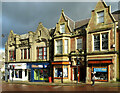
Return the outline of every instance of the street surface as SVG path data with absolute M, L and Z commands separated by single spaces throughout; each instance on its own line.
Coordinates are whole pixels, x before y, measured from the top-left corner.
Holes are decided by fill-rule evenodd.
M 118 87 L 114 87 L 100 86 L 98 85 L 92 86 L 89 84 L 74 86 L 50 86 L 52 85 L 48 86 L 37 85 L 33 85 L 19 84 L 11 84 L 3 83 L 2 86 L 2 91 L 119 91 L 119 88 Z

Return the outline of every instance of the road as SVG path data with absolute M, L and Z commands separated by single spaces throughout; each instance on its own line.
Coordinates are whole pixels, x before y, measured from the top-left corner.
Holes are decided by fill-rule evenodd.
M 118 91 L 119 90 L 118 87 L 109 87 L 105 86 L 107 87 L 103 86 L 99 86 L 99 85 L 92 86 L 89 84 L 85 85 L 71 86 L 48 86 L 34 85 L 19 84 L 11 84 L 3 83 L 2 86 L 2 91 Z

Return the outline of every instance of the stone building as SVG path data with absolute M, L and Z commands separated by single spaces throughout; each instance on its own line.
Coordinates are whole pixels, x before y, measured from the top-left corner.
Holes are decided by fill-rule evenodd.
M 55 27 L 54 32 L 52 36 L 54 48 L 54 58 L 52 62 L 51 61 L 52 67 L 53 75 L 52 77 L 54 82 L 58 82 L 75 81 L 85 81 L 86 61 L 86 33 L 85 29 L 89 20 L 90 19 L 75 22 L 66 15 L 65 16 L 63 9 L 62 12 L 58 22 Z
M 41 22 L 40 22 L 36 31 L 34 32 L 31 31 L 26 34 L 24 34 L 20 35 L 16 34 L 11 30 L 9 35 L 8 40 L 5 45 L 5 56 L 6 80 L 15 80 L 28 81 L 35 82 L 48 81 L 49 77 L 52 77 L 52 81 L 55 82 L 69 82 L 73 81 L 84 82 L 91 82 L 91 73 L 94 72 L 96 77 L 95 80 L 98 81 L 103 81 L 107 82 L 111 81 L 115 81 L 120 78 L 119 70 L 120 72 L 119 63 L 120 62 L 119 55 L 119 31 L 120 23 L 119 25 L 120 20 L 119 19 L 120 11 L 118 11 L 111 13 L 111 7 L 106 5 L 106 3 L 102 0 L 100 0 L 97 4 L 94 10 L 92 11 L 92 15 L 90 19 L 87 19 L 78 21 L 74 21 L 66 15 L 65 14 L 63 10 L 62 11 L 55 28 L 49 29 L 49 30 L 43 26 Z
M 24 34 L 20 35 L 16 34 L 11 30 L 9 35 L 8 40 L 5 45 L 5 53 L 6 58 L 5 62 L 6 66 L 6 80 L 11 80 L 32 81 L 48 81 L 49 71 L 49 43 L 50 37 L 48 29 L 43 26 L 41 22 L 40 22 L 36 31 L 34 32 L 31 31 L 26 34 Z
M 119 38 L 118 21 L 118 14 L 112 14 L 111 11 L 111 7 L 106 5 L 106 3 L 102 0 L 100 0 L 97 4 L 95 8 L 91 13 L 92 13 L 90 20 L 86 29 L 87 31 L 87 42 L 86 40 L 87 48 L 87 70 L 86 75 L 87 73 L 86 81 L 89 82 L 91 81 L 91 72 L 94 72 L 96 77 L 95 80 L 98 81 L 117 81 L 115 80 L 119 79 L 119 44 Z

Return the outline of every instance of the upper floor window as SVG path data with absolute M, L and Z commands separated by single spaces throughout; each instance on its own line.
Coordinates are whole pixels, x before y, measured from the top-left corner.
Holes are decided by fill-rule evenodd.
M 24 59 L 27 59 L 27 49 L 24 49 Z
M 9 51 L 10 61 L 14 61 L 16 58 L 16 54 L 14 50 L 11 50 Z
M 60 33 L 65 33 L 65 24 L 61 24 L 60 27 Z
M 30 48 L 26 49 L 21 49 L 21 59 L 30 59 Z
M 77 41 L 77 49 L 82 49 L 82 38 L 78 38 Z
M 94 50 L 107 50 L 108 48 L 108 33 L 102 33 L 104 34 L 100 34 L 94 35 Z M 100 47 L 100 42 L 102 45 Z M 100 40 L 100 38 L 101 38 L 101 39 Z
M 47 52 L 46 47 L 38 47 L 37 50 L 37 59 L 39 60 L 43 60 L 47 58 Z
M 56 43 L 56 53 L 58 54 L 62 54 L 62 49 L 63 43 L 62 45 L 62 40 L 57 40 Z
M 94 50 L 100 50 L 100 35 L 94 35 Z
M 97 23 L 103 23 L 104 21 L 104 11 L 100 11 L 102 12 L 97 12 Z
M 102 49 L 104 50 L 108 49 L 108 33 L 104 33 L 103 35 L 102 33 Z
M 64 49 L 64 53 L 67 54 L 68 52 L 68 40 L 67 39 L 63 42 L 65 42 Z

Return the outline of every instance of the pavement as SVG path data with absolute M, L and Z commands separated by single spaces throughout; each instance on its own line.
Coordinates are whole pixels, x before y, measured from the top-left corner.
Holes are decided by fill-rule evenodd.
M 60 83 L 56 83 L 42 82 L 35 82 L 21 81 L 12 81 L 14 82 L 8 81 L 9 82 L 2 81 L 2 83 L 11 84 L 22 84 L 31 85 L 35 85 L 48 86 L 78 86 L 91 85 L 91 83 L 86 83 L 80 82 L 76 83 L 78 82 L 66 82 L 62 83 L 58 82 Z M 120 82 L 111 82 L 113 83 L 109 82 L 95 82 L 95 85 L 102 87 L 120 87 Z

